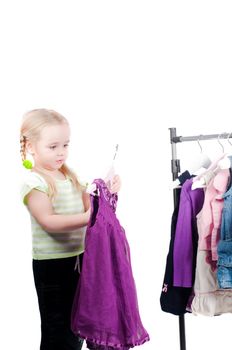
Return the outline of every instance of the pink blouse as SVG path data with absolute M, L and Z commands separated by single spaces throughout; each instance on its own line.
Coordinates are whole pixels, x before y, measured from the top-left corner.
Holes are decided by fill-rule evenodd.
M 217 252 L 217 245 L 219 238 L 221 220 L 223 205 L 223 200 L 222 196 L 225 192 L 227 187 L 229 176 L 229 169 L 224 169 L 219 172 L 210 182 L 206 189 L 204 203 L 201 212 L 197 216 L 198 224 L 201 235 L 199 236 L 198 249 L 203 250 L 211 251 L 212 256 L 212 260 L 215 261 L 218 259 Z

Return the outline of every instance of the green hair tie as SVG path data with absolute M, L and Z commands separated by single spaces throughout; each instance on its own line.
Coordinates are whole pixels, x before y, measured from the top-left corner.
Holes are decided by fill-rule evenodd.
M 23 161 L 23 166 L 27 169 L 32 169 L 33 166 L 31 161 L 26 159 Z

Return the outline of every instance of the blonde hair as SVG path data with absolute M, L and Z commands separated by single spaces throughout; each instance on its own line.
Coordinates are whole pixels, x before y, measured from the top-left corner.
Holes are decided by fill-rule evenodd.
M 26 146 L 27 142 L 34 142 L 39 139 L 41 130 L 45 127 L 49 125 L 55 125 L 64 123 L 69 124 L 67 119 L 56 111 L 48 109 L 34 109 L 24 114 L 21 126 L 20 133 L 20 150 L 22 161 L 26 160 Z M 83 191 L 84 187 L 79 183 L 75 173 L 64 163 L 61 167 L 60 170 L 65 176 L 69 176 L 75 188 L 79 191 Z M 57 193 L 57 191 L 54 179 L 49 175 L 41 170 L 36 170 L 36 172 L 40 174 L 44 178 L 48 185 L 48 194 L 51 199 L 53 199 Z

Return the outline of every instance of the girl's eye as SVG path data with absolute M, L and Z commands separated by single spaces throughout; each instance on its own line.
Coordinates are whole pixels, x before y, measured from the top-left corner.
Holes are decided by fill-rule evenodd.
M 51 147 L 49 148 L 54 150 L 56 147 L 57 146 L 49 146 Z M 64 147 L 68 147 L 69 145 L 70 144 L 65 144 Z

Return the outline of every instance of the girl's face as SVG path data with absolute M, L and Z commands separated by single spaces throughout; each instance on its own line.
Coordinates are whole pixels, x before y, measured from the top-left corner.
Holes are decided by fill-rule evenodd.
M 40 132 L 40 137 L 38 141 L 36 141 L 32 147 L 32 152 L 35 164 L 35 166 L 40 167 L 52 171 L 54 171 L 60 168 L 67 158 L 68 154 L 68 145 L 70 137 L 70 129 L 68 124 L 64 123 L 60 124 L 47 126 Z

